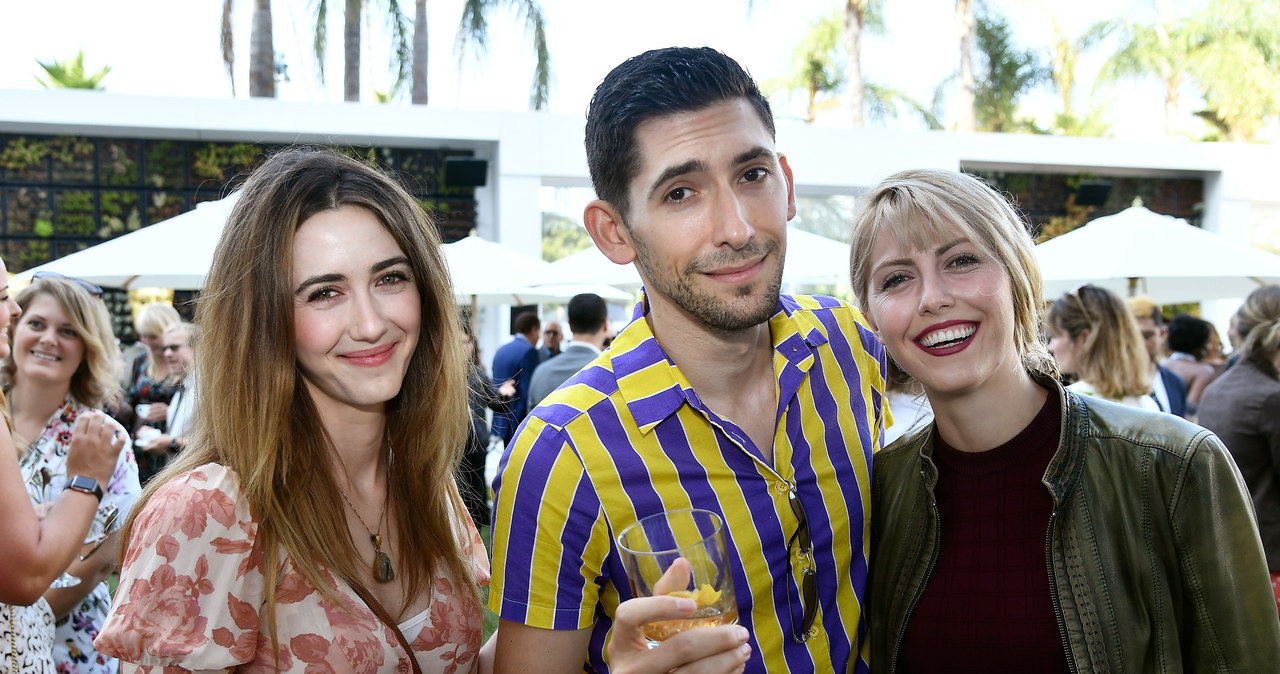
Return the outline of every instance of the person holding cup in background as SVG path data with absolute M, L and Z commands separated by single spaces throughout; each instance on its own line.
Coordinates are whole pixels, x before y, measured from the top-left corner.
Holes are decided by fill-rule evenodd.
M 197 386 L 194 368 L 194 344 L 198 327 L 181 320 L 165 330 L 162 340 L 162 350 L 177 387 L 167 406 L 164 432 L 149 426 L 143 426 L 139 430 L 137 443 L 144 453 L 166 457 L 166 462 L 186 445 L 192 430 L 193 412 L 196 406 Z M 145 417 L 144 412 L 139 411 L 139 417 Z
M 697 671 L 869 671 L 863 606 L 871 457 L 884 427 L 884 352 L 854 307 L 831 298 L 780 295 L 787 221 L 796 213 L 791 167 L 776 149 L 770 107 L 748 74 L 733 59 L 711 49 L 672 48 L 647 52 L 616 67 L 595 91 L 586 123 L 587 157 L 598 200 L 586 207 L 585 224 L 598 248 L 617 264 L 635 263 L 646 288 L 632 320 L 605 352 L 532 410 L 505 453 L 495 485 L 494 568 L 489 607 L 502 618 L 497 634 L 496 671 L 521 672 L 531 660 L 544 672 L 668 671 L 698 661 Z M 686 630 L 650 650 L 642 630 L 644 623 L 693 617 L 703 596 L 663 596 L 635 599 L 617 538 L 627 526 L 648 516 L 690 508 L 707 509 L 723 520 L 739 625 Z M 702 590 L 677 582 L 689 594 Z
M 68 455 L 79 416 L 98 414 L 117 386 L 114 368 L 118 355 L 107 309 L 99 297 L 101 288 L 77 279 L 39 275 L 15 297 L 22 313 L 10 330 L 11 351 L 0 369 L 0 379 L 13 420 L 14 438 L 22 455 L 19 463 L 33 501 L 43 503 L 55 500 L 65 488 L 75 488 Z M 118 563 L 118 534 L 111 534 L 95 554 L 72 564 L 67 572 L 82 581 L 74 586 L 49 590 L 45 595 L 58 621 L 53 653 L 60 671 L 111 674 L 117 671 L 116 661 L 95 651 L 92 643 L 106 617 L 111 601 L 106 579 Z M 141 493 L 133 451 L 122 444 L 111 478 L 95 485 L 101 503 L 94 526 L 100 531 L 110 531 L 112 523 L 120 524 Z
M 166 330 L 181 321 L 180 315 L 172 305 L 159 302 L 145 306 L 139 313 L 133 325 L 139 341 L 148 348 L 140 353 L 130 366 L 130 377 L 125 393 L 126 403 L 135 416 L 132 425 L 136 458 L 142 483 L 146 483 L 167 464 L 169 457 L 168 451 L 149 451 L 145 449 L 153 439 L 166 430 L 168 404 L 179 386 L 178 372 L 171 368 L 163 353 L 163 336 Z

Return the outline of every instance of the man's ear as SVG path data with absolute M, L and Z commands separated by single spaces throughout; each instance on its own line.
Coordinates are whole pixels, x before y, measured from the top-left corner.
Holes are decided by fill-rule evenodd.
M 779 154 L 779 161 L 787 186 L 788 208 L 787 221 L 792 220 L 796 214 L 797 210 L 794 178 L 785 155 Z
M 636 259 L 635 249 L 620 215 L 614 206 L 609 202 L 597 199 L 587 205 L 584 212 L 584 225 L 599 250 L 609 259 L 617 264 L 629 264 Z

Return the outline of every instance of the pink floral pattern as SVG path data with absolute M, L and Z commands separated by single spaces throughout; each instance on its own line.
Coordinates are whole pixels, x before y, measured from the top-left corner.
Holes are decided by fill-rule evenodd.
M 243 672 L 289 672 L 324 673 L 408 671 L 408 657 L 395 638 L 347 585 L 330 575 L 328 586 L 337 601 L 325 597 L 284 559 L 275 589 L 278 649 L 274 648 L 264 618 L 263 554 L 256 537 L 257 525 L 241 497 L 235 474 L 223 466 L 209 463 L 161 487 L 135 521 L 135 532 L 126 551 L 115 605 L 95 644 L 99 650 L 138 666 L 138 672 L 233 669 Z M 451 674 L 477 672 L 482 624 L 481 610 L 461 600 L 448 576 L 438 575 L 427 620 L 405 636 L 422 672 Z M 482 586 L 489 582 L 489 569 L 485 549 L 469 517 L 464 518 L 476 576 Z

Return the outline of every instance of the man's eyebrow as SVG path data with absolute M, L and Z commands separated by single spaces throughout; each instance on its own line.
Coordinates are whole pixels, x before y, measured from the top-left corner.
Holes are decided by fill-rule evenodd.
M 776 153 L 766 147 L 758 146 L 740 154 L 733 159 L 731 166 L 736 166 L 750 162 L 761 158 L 776 159 Z
M 702 172 L 707 170 L 706 164 L 702 161 L 697 159 L 693 159 L 680 164 L 669 167 L 662 172 L 652 183 L 648 193 L 648 198 L 652 199 L 665 183 L 674 178 L 683 175 L 696 172 Z

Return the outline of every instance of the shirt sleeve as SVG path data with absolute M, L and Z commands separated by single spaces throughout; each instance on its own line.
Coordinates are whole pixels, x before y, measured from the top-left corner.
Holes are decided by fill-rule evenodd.
M 263 602 L 262 552 L 256 542 L 257 529 L 246 502 L 239 498 L 238 483 L 228 468 L 210 464 L 189 472 L 157 490 L 136 518 L 123 561 L 119 585 L 109 617 L 95 643 L 98 650 L 132 664 L 159 669 L 177 667 L 187 670 L 221 670 L 253 660 L 258 644 L 259 612 Z
M 504 619 L 545 629 L 580 629 L 593 625 L 602 579 L 608 575 L 603 569 L 612 545 L 601 506 L 580 459 L 564 439 L 559 430 L 536 418 L 531 418 L 511 446 L 495 480 L 494 563 L 489 598 L 490 609 Z

